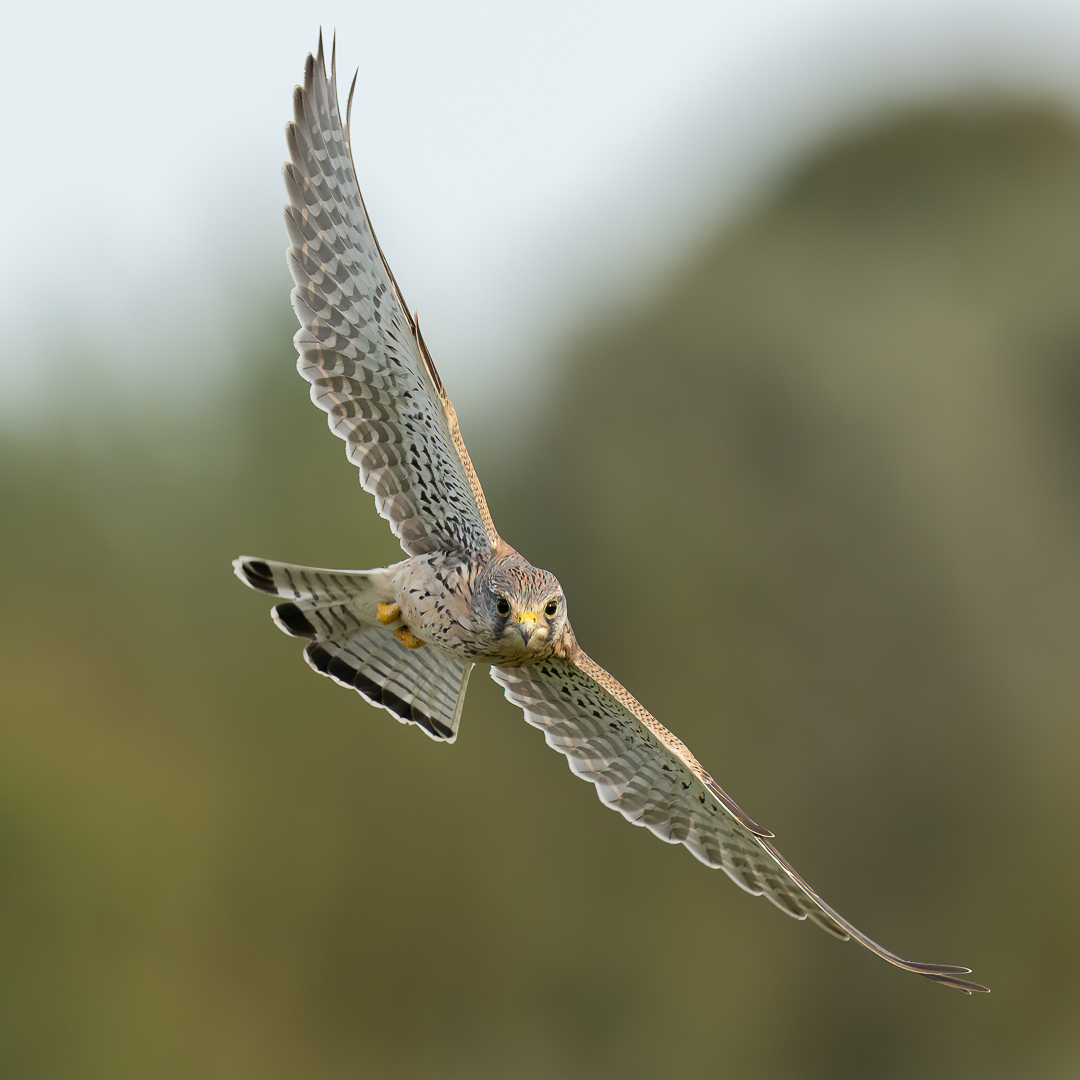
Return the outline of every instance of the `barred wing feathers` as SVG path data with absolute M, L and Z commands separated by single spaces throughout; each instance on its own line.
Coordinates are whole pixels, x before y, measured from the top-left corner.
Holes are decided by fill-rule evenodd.
M 547 744 L 565 756 L 573 773 L 595 784 L 601 801 L 667 842 L 684 844 L 699 860 L 711 867 L 723 869 L 740 886 L 754 895 L 764 895 L 794 918 L 809 919 L 841 939 L 853 938 L 890 963 L 968 993 L 987 989 L 957 976 L 968 973 L 969 968 L 908 962 L 875 943 L 823 901 L 770 843 L 771 833 L 753 822 L 716 783 L 685 746 L 638 703 L 621 684 L 580 651 L 574 659 L 552 658 L 529 666 L 492 668 L 492 676 L 504 689 L 506 698 L 523 710 L 528 723 L 543 730 Z
M 481 552 L 499 544 L 484 496 L 460 434 L 455 412 L 375 237 L 356 180 L 346 126 L 341 126 L 334 61 L 327 79 L 321 36 L 317 57 L 308 56 L 303 87 L 295 88 L 293 121 L 286 130 L 292 159 L 284 168 L 290 203 L 284 212 L 291 245 L 287 259 L 295 284 L 291 299 L 301 327 L 295 336 L 299 371 L 311 384 L 312 401 L 327 413 L 330 429 L 346 442 L 348 458 L 360 469 L 361 480 L 409 556 L 452 547 Z

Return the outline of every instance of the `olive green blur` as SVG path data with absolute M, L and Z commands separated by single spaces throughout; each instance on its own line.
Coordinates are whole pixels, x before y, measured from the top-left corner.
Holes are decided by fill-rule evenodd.
M 294 369 L 292 312 L 276 286 L 233 327 L 244 363 L 224 391 L 195 409 L 142 394 L 138 408 L 72 379 L 38 434 L 0 437 L 0 549 L 6 582 L 0 658 L 0 1074 L 21 1080 L 526 1080 L 742 1076 L 762 1080 L 1063 1080 L 1080 1074 L 1080 847 L 1080 133 L 1052 110 L 982 108 L 910 117 L 836 145 L 788 180 L 761 213 L 697 251 L 672 280 L 624 310 L 606 310 L 553 360 L 548 400 L 504 447 L 465 409 L 465 433 L 501 534 L 561 579 L 582 645 L 678 734 L 832 905 L 888 947 L 913 960 L 969 964 L 994 993 L 972 999 L 896 969 L 777 910 L 605 808 L 478 669 L 455 746 L 438 745 L 313 673 L 229 568 L 239 553 L 361 569 L 401 557 Z M 63 375 L 72 349 L 28 358 Z

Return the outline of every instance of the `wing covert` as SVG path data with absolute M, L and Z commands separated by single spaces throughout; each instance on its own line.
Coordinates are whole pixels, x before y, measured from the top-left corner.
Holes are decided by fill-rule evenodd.
M 300 372 L 311 384 L 311 400 L 328 414 L 329 428 L 346 442 L 348 459 L 359 467 L 361 480 L 409 556 L 454 547 L 481 552 L 499 543 L 484 496 L 460 434 L 456 414 L 374 235 L 357 183 L 346 126 L 342 126 L 338 103 L 335 58 L 327 79 L 321 34 L 317 56 L 307 58 L 304 85 L 294 92 L 295 120 L 286 127 L 291 159 L 284 167 L 289 203 L 284 212 L 291 245 L 287 257 L 294 283 L 292 303 L 301 325 L 294 338 Z
M 957 976 L 968 973 L 969 968 L 908 962 L 874 942 L 818 897 L 768 840 L 773 835 L 753 822 L 714 781 L 687 748 L 601 667 L 579 651 L 575 659 L 553 658 L 522 667 L 492 667 L 492 676 L 504 689 L 506 698 L 523 710 L 527 722 L 543 731 L 548 745 L 565 756 L 573 773 L 595 784 L 600 800 L 669 843 L 682 843 L 705 865 L 722 869 L 741 887 L 754 895 L 764 895 L 791 916 L 810 920 L 841 939 L 853 938 L 888 962 L 968 993 L 987 989 Z

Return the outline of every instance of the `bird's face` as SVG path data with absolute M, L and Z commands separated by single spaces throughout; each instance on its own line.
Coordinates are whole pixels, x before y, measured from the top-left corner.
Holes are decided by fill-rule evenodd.
M 550 656 L 562 640 L 568 628 L 565 597 L 557 579 L 550 572 L 536 568 L 517 555 L 495 565 L 478 581 L 473 600 L 474 617 L 481 623 L 492 646 L 492 659 L 503 663 L 524 662 Z

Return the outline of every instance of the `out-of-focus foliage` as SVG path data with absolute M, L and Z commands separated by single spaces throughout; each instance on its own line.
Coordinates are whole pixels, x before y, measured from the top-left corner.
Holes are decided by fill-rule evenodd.
M 22 1078 L 652 1077 L 684 1074 L 795 1078 L 1068 1077 L 1080 1070 L 1076 845 L 1080 627 L 1080 137 L 1052 113 L 1030 112 L 922 116 L 837 147 L 799 175 L 773 207 L 701 256 L 651 302 L 591 330 L 560 367 L 551 406 L 507 449 L 466 432 L 502 534 L 562 578 L 581 642 L 684 739 L 828 900 L 885 944 L 914 959 L 970 963 L 995 994 L 971 1000 L 901 972 L 784 915 L 606 810 L 477 673 L 457 746 L 440 747 L 312 673 L 228 568 L 240 552 L 343 567 L 380 565 L 400 555 L 294 373 L 287 320 L 250 319 L 250 354 L 227 398 L 198 415 L 119 415 L 72 392 L 37 440 L 1 444 L 0 497 L 6 616 L 0 623 L 0 1072 Z

